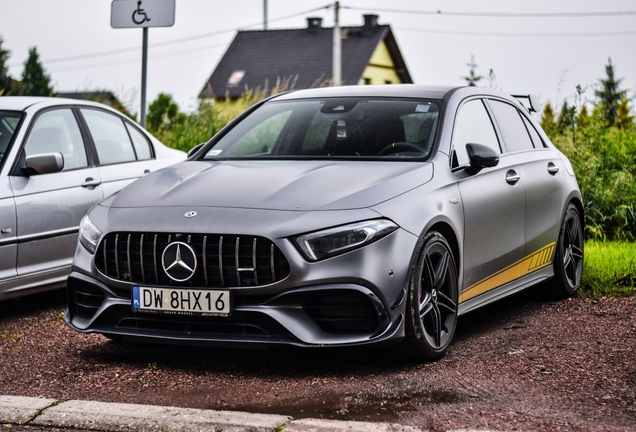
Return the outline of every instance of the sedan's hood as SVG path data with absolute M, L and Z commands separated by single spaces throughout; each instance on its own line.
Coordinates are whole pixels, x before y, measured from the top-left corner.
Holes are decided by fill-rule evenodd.
M 206 206 L 298 211 L 355 209 L 372 206 L 406 192 L 431 180 L 434 167 L 429 163 L 416 162 L 318 161 L 253 161 L 186 161 L 148 175 L 136 181 L 111 198 L 104 201 L 102 205 L 127 208 L 140 207 Z

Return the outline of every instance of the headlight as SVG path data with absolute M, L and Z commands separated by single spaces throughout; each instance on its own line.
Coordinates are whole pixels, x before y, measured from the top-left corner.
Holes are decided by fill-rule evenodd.
M 391 221 L 382 219 L 382 220 L 363 221 L 321 231 L 298 236 L 293 239 L 307 260 L 312 261 L 316 261 L 346 252 L 353 249 L 366 245 L 387 235 L 399 227 Z
M 96 250 L 97 246 L 102 235 L 102 233 L 92 222 L 87 215 L 80 221 L 79 234 L 79 240 L 82 245 L 90 252 L 94 254 Z

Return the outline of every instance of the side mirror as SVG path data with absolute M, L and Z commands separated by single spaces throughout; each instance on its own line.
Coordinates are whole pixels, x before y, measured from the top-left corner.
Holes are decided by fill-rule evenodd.
M 499 159 L 499 154 L 490 147 L 484 145 L 469 143 L 466 147 L 470 163 L 470 170 L 475 173 L 484 168 L 497 166 Z
M 58 152 L 54 152 L 52 153 L 47 153 L 32 155 L 26 157 L 26 170 L 29 175 L 34 174 L 45 174 L 59 172 L 64 168 L 64 159 L 62 154 Z
M 188 151 L 187 156 L 187 158 L 189 158 L 199 151 L 206 143 L 200 143 Z

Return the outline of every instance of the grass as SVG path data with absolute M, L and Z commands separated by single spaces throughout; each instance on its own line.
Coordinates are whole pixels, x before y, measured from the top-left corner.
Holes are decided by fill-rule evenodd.
M 585 253 L 584 270 L 582 284 L 582 295 L 592 297 L 610 296 L 614 297 L 634 295 L 636 287 L 636 243 L 628 242 L 604 242 L 592 240 L 585 243 Z

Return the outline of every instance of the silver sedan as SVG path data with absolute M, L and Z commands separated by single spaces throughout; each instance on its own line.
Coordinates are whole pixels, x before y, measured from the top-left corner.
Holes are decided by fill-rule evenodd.
M 93 205 L 138 178 L 158 169 L 185 159 L 184 153 L 166 147 L 132 121 L 114 110 L 102 104 L 57 98 L 13 97 L 0 97 L 0 300 L 64 286 L 70 270 L 70 266 L 77 241 L 80 220 Z

